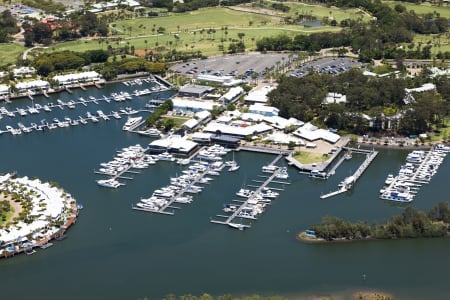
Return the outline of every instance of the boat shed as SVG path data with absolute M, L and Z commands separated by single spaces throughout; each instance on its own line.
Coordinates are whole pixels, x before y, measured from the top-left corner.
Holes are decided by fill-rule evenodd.
M 204 143 L 208 144 L 211 142 L 211 138 L 212 134 L 210 133 L 197 132 L 193 133 L 191 137 L 192 141 L 199 143 L 206 144 Z
M 190 141 L 178 135 L 172 135 L 167 138 L 155 140 L 149 144 L 149 153 L 161 153 L 166 151 L 171 153 L 180 155 L 185 156 L 192 154 L 198 147 L 198 143 L 194 142 L 195 141 Z
M 181 87 L 179 91 L 178 92 L 178 96 L 183 97 L 197 98 L 201 98 L 208 93 L 209 93 L 215 89 L 213 88 L 208 86 L 198 85 L 188 85 Z
M 226 135 L 221 135 L 213 134 L 215 135 L 211 135 L 211 142 L 215 143 L 227 148 L 231 149 L 235 149 L 239 147 L 240 143 L 240 139 L 238 138 Z

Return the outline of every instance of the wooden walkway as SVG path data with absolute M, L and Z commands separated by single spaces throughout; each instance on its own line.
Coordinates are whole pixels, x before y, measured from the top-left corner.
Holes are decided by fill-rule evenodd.
M 353 187 L 353 186 L 360 177 L 368 167 L 375 158 L 379 152 L 375 151 L 366 151 L 362 152 L 357 152 L 366 154 L 366 158 L 365 160 L 355 172 L 352 176 L 348 177 L 341 183 L 342 185 L 338 190 L 325 194 L 321 195 L 320 197 L 321 199 L 325 199 L 345 192 L 351 188 Z M 347 186 L 347 185 L 343 183 L 346 181 L 349 180 L 350 186 Z M 352 151 L 354 150 L 349 150 Z

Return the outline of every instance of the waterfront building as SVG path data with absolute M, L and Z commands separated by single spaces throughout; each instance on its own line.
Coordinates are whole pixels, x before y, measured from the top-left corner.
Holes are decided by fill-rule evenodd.
M 266 124 L 261 123 L 252 125 L 249 125 L 245 122 L 241 122 L 239 127 L 235 124 L 228 125 L 215 122 L 210 122 L 202 131 L 206 132 L 214 133 L 218 135 L 227 135 L 243 139 L 247 136 L 254 136 L 271 132 L 273 129 L 272 127 Z
M 319 140 L 323 140 L 333 144 L 339 141 L 340 137 L 339 135 L 331 132 L 327 130 L 318 128 L 310 123 L 308 122 L 301 127 L 297 129 L 297 130 L 293 132 L 294 135 L 311 142 L 314 141 Z
M 184 99 L 177 97 L 176 97 L 172 99 L 173 106 L 173 110 L 184 111 L 200 112 L 205 110 L 210 111 L 216 106 L 219 106 L 219 104 L 215 102 L 206 100 L 200 100 Z
M 94 71 L 87 71 L 89 72 L 74 73 L 62 75 L 57 75 L 52 78 L 55 82 L 56 82 L 61 86 L 76 85 L 82 83 L 92 83 L 92 84 L 96 82 L 103 81 L 100 74 Z
M 34 80 L 32 81 L 20 82 L 15 85 L 15 89 L 16 88 L 18 93 L 20 94 L 39 93 L 43 91 L 47 91 L 50 87 L 50 86 L 49 82 L 42 80 Z
M 149 145 L 149 151 L 153 153 L 160 153 L 167 152 L 181 155 L 186 156 L 191 155 L 198 148 L 199 144 L 193 141 L 190 141 L 178 135 L 173 135 L 166 138 L 154 140 Z
M 3 99 L 9 96 L 10 94 L 10 86 L 4 84 L 0 84 L 0 99 Z
M 178 94 L 179 97 L 200 98 L 204 96 L 208 93 L 213 92 L 214 88 L 208 86 L 198 85 L 185 85 L 179 89 Z
M 15 78 L 20 78 L 29 77 L 36 73 L 36 71 L 34 67 L 22 66 L 23 67 L 15 68 L 12 70 L 14 79 Z

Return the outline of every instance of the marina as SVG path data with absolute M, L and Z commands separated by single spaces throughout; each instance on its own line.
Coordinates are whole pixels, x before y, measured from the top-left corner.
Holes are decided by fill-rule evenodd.
M 351 189 L 364 172 L 375 158 L 379 152 L 374 150 L 375 149 L 369 150 L 348 148 L 345 150 L 358 154 L 362 154 L 366 156 L 364 161 L 354 173 L 353 175 L 347 177 L 339 183 L 339 189 L 337 190 L 320 196 L 321 199 L 325 199 L 331 197 L 344 193 Z M 341 162 L 342 163 L 345 158 L 339 162 L 339 166 Z
M 390 201 L 406 203 L 412 202 L 420 187 L 424 184 L 428 184 L 432 177 L 436 174 L 437 170 L 450 150 L 450 148 L 438 143 L 428 151 L 416 150 L 408 154 L 406 158 L 406 164 L 402 165 L 397 176 L 390 174 L 386 178 L 384 187 L 380 191 L 380 199 Z
M 312 180 L 289 167 L 289 185 L 269 184 L 269 189 L 281 193 L 270 205 L 266 204 L 264 216 L 258 214 L 259 221 L 236 217 L 232 223 L 250 225 L 252 230 L 239 231 L 229 225 L 216 226 L 209 223 L 210 216 L 231 214 L 221 211 L 228 205 L 232 211 L 238 207 L 247 199 L 236 195 L 242 186 L 255 191 L 262 183 L 251 180 L 265 181 L 261 167 L 274 159 L 274 155 L 263 152 L 237 151 L 234 156 L 241 168 L 234 172 L 221 171 L 220 176 L 204 175 L 215 179 L 200 192 L 192 195 L 194 200 L 188 206 L 175 202 L 171 205 L 182 209 L 166 209 L 176 214 L 172 219 L 162 214 L 138 212 L 129 208 L 142 198 L 150 196 L 152 191 L 169 184 L 168 180 L 194 161 L 183 165 L 162 161 L 136 176 L 132 173 L 123 176 L 134 177 L 132 181 L 118 179 L 128 185 L 117 189 L 98 188 L 93 168 L 122 148 L 137 144 L 146 145 L 151 139 L 141 135 L 128 133 L 121 130 L 127 116 L 121 114 L 123 119 L 103 121 L 54 130 L 46 134 L 23 134 L 19 137 L 6 133 L 0 138 L 2 170 L 16 170 L 20 174 L 55 179 L 78 199 L 82 199 L 84 208 L 76 225 L 66 233 L 70 237 L 44 250 L 36 247 L 33 255 L 17 255 L 12 259 L 2 259 L 0 278 L 3 284 L 3 296 L 14 297 L 19 289 L 24 297 L 36 297 L 36 293 L 47 299 L 54 299 L 63 293 L 67 299 L 89 298 L 94 292 L 110 299 L 149 298 L 162 299 L 169 293 L 180 295 L 207 292 L 214 295 L 235 294 L 247 295 L 257 291 L 263 295 L 276 294 L 299 298 L 304 295 L 298 291 L 313 291 L 324 295 L 336 290 L 361 290 L 369 287 L 390 291 L 396 298 L 418 300 L 433 296 L 444 298 L 448 295 L 445 272 L 433 266 L 449 263 L 445 252 L 450 246 L 448 239 L 416 239 L 354 243 L 344 243 L 336 246 L 303 244 L 295 240 L 295 233 L 319 222 L 325 214 L 350 220 L 364 220 L 380 222 L 399 213 L 404 203 L 379 200 L 379 190 L 389 173 L 396 175 L 409 151 L 380 149 L 377 158 L 359 179 L 357 188 L 341 196 L 343 201 L 316 201 L 322 190 L 332 190 L 350 171 L 358 168 L 364 156 L 353 153 L 353 158 L 345 161 L 328 180 Z M 1 121 L 2 129 L 8 124 L 16 128 L 20 120 L 26 127 L 45 118 L 50 121 L 55 117 L 63 122 L 65 116 L 75 119 L 89 111 L 94 115 L 97 110 L 118 112 L 128 106 L 138 111 L 147 101 L 143 99 L 128 102 L 103 101 L 78 105 L 73 109 L 53 107 L 50 115 L 32 114 L 14 120 L 5 115 Z M 445 159 L 430 184 L 423 184 L 410 205 L 425 211 L 443 199 L 448 192 L 449 161 Z M 72 88 L 72 94 L 58 94 L 64 103 L 82 96 L 87 100 L 89 94 L 98 99 L 127 88 L 130 95 L 135 88 L 120 84 L 106 85 L 101 90 L 87 87 L 87 92 Z M 27 97 L 5 105 L 9 111 L 32 105 Z M 423 274 L 428 274 L 426 283 L 419 291 L 409 283 L 423 281 Z M 56 94 L 49 94 L 50 100 L 40 100 L 40 96 L 34 96 L 35 103 L 56 102 Z M 52 279 L 52 290 L 41 285 L 43 277 Z M 117 280 L 126 281 L 126 285 L 105 289 Z M 167 288 L 168 278 L 181 284 Z M 360 281 L 361 265 L 367 277 L 365 282 Z M 275 291 L 268 281 L 280 282 Z M 62 270 L 71 270 L 63 276 L 54 276 Z M 186 275 L 193 266 L 196 270 L 195 275 Z M 406 271 L 414 262 L 416 272 Z M 268 260 L 272 260 L 270 272 L 266 271 Z M 338 278 L 329 271 L 339 270 Z M 97 266 L 90 272 L 85 271 L 89 266 Z M 325 279 L 332 288 L 322 286 Z M 237 274 L 236 265 L 244 266 Z M 187 253 L 195 254 L 186 260 Z M 174 268 L 167 268 L 168 260 Z M 20 290 L 25 285 L 33 288 Z M 224 160 L 233 160 L 230 154 Z
M 262 176 L 266 178 L 264 181 L 254 180 L 254 182 L 262 183 L 253 191 L 248 189 L 242 188 L 235 194 L 241 197 L 246 198 L 246 200 L 233 200 L 237 205 L 224 205 L 224 212 L 230 212 L 232 215 L 216 215 L 216 217 L 224 218 L 224 221 L 211 219 L 211 223 L 226 225 L 234 229 L 243 230 L 251 227 L 251 224 L 244 224 L 241 219 L 257 220 L 257 216 L 263 212 L 265 208 L 272 201 L 267 198 L 276 198 L 279 193 L 272 192 L 270 188 L 267 187 L 270 183 L 289 184 L 288 182 L 275 181 L 274 179 L 279 178 L 287 179 L 287 176 L 282 173 L 287 174 L 287 169 L 274 165 L 284 156 L 280 153 L 269 165 L 263 166 L 263 171 L 273 173 L 269 176 Z M 236 219 L 240 219 L 242 221 L 236 221 Z

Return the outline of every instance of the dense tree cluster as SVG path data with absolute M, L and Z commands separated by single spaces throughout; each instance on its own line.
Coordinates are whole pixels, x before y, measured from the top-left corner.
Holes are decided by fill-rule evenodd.
M 207 7 L 212 7 L 220 5 L 225 6 L 229 6 L 252 2 L 251 0 L 221 0 L 223 1 L 215 0 L 190 0 L 178 1 L 174 3 L 173 1 L 161 0 L 152 0 L 152 6 L 154 7 L 165 8 L 169 11 L 183 12 L 196 10 L 200 8 Z
M 347 239 L 351 240 L 369 238 L 385 239 L 406 238 L 431 237 L 443 237 L 448 235 L 450 218 L 450 209 L 447 202 L 441 202 L 430 210 L 427 214 L 411 207 L 407 207 L 401 214 L 392 218 L 384 224 L 378 225 L 370 225 L 365 222 L 352 223 L 336 217 L 325 216 L 320 224 L 314 225 L 309 228 L 314 231 L 317 237 L 330 241 L 337 239 Z
M 85 52 L 81 53 L 70 51 L 55 52 L 47 54 L 43 54 L 36 58 L 34 62 L 36 70 L 39 75 L 45 76 L 49 75 L 52 71 L 60 71 L 73 70 L 92 63 L 102 63 L 107 61 L 108 57 L 108 52 L 103 50 L 90 50 Z
M 9 202 L 10 201 L 4 200 L 2 201 L 0 201 L 0 217 L 3 219 L 0 219 L 0 223 L 6 221 L 6 214 L 11 211 L 11 206 Z
M 19 32 L 20 28 L 16 25 L 16 21 L 9 10 L 6 10 L 0 13 L 0 43 L 5 43 L 10 41 L 11 39 L 11 35 Z
M 341 33 L 314 33 L 308 36 L 298 35 L 293 38 L 283 35 L 276 37 L 265 37 L 257 41 L 256 45 L 259 51 L 301 50 L 306 51 L 317 51 L 323 48 L 351 46 L 353 52 L 358 53 L 362 61 L 384 58 L 397 59 L 412 58 L 427 59 L 431 58 L 431 45 L 423 46 L 419 44 L 415 49 L 413 44 L 407 49 L 396 47 L 400 43 L 412 43 L 415 33 L 424 34 L 441 34 L 449 31 L 448 19 L 435 14 L 418 15 L 413 11 L 407 11 L 405 7 L 399 4 L 393 9 L 379 1 L 358 0 L 354 1 L 336 1 L 322 1 L 327 4 L 342 7 L 354 7 L 363 8 L 369 14 L 373 16 L 373 20 L 369 24 L 363 23 L 361 19 L 353 19 L 342 20 L 339 25 L 345 29 Z M 441 53 L 440 57 L 445 57 L 446 53 Z
M 414 95 L 415 101 L 407 105 L 403 101 L 405 94 L 405 88 L 415 87 L 424 83 L 422 76 L 415 79 L 407 79 L 383 77 L 381 78 L 364 76 L 360 70 L 353 69 L 335 76 L 328 74 L 316 74 L 311 70 L 313 74 L 300 78 L 285 76 L 280 78 L 278 87 L 268 94 L 271 104 L 280 109 L 280 115 L 287 118 L 293 117 L 306 122 L 312 121 L 319 125 L 360 134 L 371 131 L 375 132 L 383 130 L 382 124 L 385 117 L 390 117 L 402 111 L 403 115 L 398 128 L 394 128 L 400 133 L 406 135 L 422 133 L 442 124 L 443 118 L 449 115 L 450 109 L 448 78 L 441 78 L 436 81 L 438 93 L 430 92 Z M 346 103 L 324 105 L 322 102 L 328 92 L 345 94 L 347 98 Z M 362 113 L 374 118 L 373 125 L 369 126 L 368 120 L 363 117 Z
M 169 111 L 173 109 L 173 104 L 171 100 L 169 99 L 157 108 L 146 120 L 146 125 L 151 127 L 156 125 L 161 116 L 165 115 Z
M 126 58 L 118 62 L 108 62 L 97 68 L 99 73 L 107 80 L 111 80 L 115 78 L 119 74 L 124 74 L 126 73 L 131 74 L 139 72 L 162 73 L 165 69 L 165 64 L 158 62 L 149 62 L 142 58 Z
M 26 6 L 37 8 L 47 13 L 58 15 L 59 15 L 66 10 L 66 7 L 62 3 L 50 0 L 23 0 L 20 2 L 24 5 L 28 5 Z

